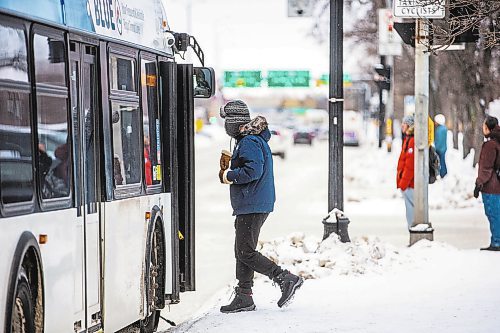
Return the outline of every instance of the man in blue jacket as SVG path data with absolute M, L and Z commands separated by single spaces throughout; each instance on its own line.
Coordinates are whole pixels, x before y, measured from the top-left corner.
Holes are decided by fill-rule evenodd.
M 268 144 L 271 135 L 264 117 L 257 117 L 251 121 L 247 105 L 239 100 L 229 102 L 220 109 L 221 116 L 225 121 L 225 129 L 227 134 L 236 140 L 236 145 L 229 164 L 221 158 L 221 169 L 219 175 L 221 183 L 230 184 L 230 197 L 233 210 L 235 232 L 236 277 L 239 285 L 235 288 L 235 297 L 230 304 L 221 307 L 220 311 L 224 313 L 230 313 L 256 310 L 252 297 L 254 271 L 267 276 L 280 286 L 282 294 L 277 306 L 282 307 L 290 302 L 295 292 L 303 284 L 303 279 L 282 268 L 256 250 L 260 229 L 270 213 L 274 210 L 275 195 L 272 154 Z

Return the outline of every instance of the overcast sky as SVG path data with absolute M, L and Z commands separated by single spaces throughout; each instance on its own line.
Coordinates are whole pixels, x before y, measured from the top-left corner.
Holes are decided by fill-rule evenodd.
M 312 18 L 287 18 L 287 0 L 192 0 L 192 33 L 197 39 L 205 53 L 206 65 L 212 66 L 217 70 L 267 70 L 271 69 L 286 70 L 311 70 L 313 75 L 318 75 L 328 72 L 328 45 L 318 45 L 312 38 L 307 36 L 312 24 Z M 187 31 L 187 8 L 188 0 L 163 0 L 166 6 L 167 14 L 171 29 L 175 31 Z

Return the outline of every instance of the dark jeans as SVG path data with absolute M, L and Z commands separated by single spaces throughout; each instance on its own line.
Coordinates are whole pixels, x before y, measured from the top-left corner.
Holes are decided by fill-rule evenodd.
M 283 271 L 279 266 L 256 250 L 261 227 L 269 215 L 268 213 L 255 213 L 236 216 L 235 223 L 235 247 L 236 269 L 236 277 L 239 282 L 238 286 L 243 289 L 251 289 L 253 284 L 254 271 L 267 276 L 272 279 Z
M 447 173 L 447 169 L 445 155 L 447 153 L 443 152 L 437 152 L 438 155 L 440 160 L 440 167 L 439 174 L 440 172 L 440 177 L 443 178 L 445 177 Z
M 494 194 L 482 193 L 482 197 L 484 205 L 485 213 L 490 223 L 491 239 L 490 246 L 500 246 L 500 194 Z

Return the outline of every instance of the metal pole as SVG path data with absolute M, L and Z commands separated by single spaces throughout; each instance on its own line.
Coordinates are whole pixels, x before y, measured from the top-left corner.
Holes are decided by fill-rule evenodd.
M 394 74 L 395 71 L 394 66 L 394 58 L 391 54 L 391 56 L 387 56 L 387 66 L 391 68 L 391 72 L 389 77 L 391 85 L 390 84 L 390 89 L 388 94 L 388 98 L 385 110 L 386 128 L 386 137 L 387 151 L 391 153 L 392 147 L 392 143 L 394 135 L 393 125 L 394 113 L 394 87 L 395 89 Z
M 329 112 L 329 169 L 328 192 L 328 211 L 331 212 L 335 207 L 343 212 L 344 208 L 343 181 L 343 96 L 343 0 L 330 0 L 330 51 L 329 102 L 328 106 Z M 331 232 L 335 232 L 341 236 L 341 241 L 348 242 L 349 238 L 347 231 L 347 226 L 350 220 L 346 219 L 338 219 L 336 228 L 332 228 L 324 223 L 325 231 L 324 236 L 328 236 Z
M 383 101 L 383 94 L 384 88 L 383 90 L 382 85 L 379 85 L 379 104 L 378 123 L 379 127 L 378 134 L 378 148 L 381 148 L 384 140 L 385 128 L 385 121 L 386 107 Z M 383 67 L 386 67 L 385 56 L 380 56 L 380 62 Z
M 415 105 L 415 179 L 414 200 L 415 214 L 414 225 L 426 223 L 429 224 L 428 207 L 428 179 L 429 175 L 428 158 L 428 136 L 429 92 L 429 54 L 426 50 L 426 46 L 421 43 L 421 39 L 427 38 L 428 34 L 427 28 L 421 19 L 416 19 L 416 26 L 415 61 L 415 96 L 416 100 Z

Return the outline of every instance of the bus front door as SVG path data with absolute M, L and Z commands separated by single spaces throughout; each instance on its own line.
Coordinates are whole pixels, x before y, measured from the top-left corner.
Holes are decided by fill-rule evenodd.
M 193 66 L 190 64 L 177 64 L 177 134 L 178 182 L 179 216 L 179 229 L 182 236 L 179 242 L 180 284 L 181 291 L 195 291 L 195 200 L 194 141 L 194 110 L 193 87 Z
M 99 211 L 100 207 L 99 202 L 99 169 L 98 126 L 99 120 L 96 99 L 97 90 L 96 69 L 96 46 L 70 41 L 70 50 L 71 114 L 73 127 L 74 178 L 75 198 L 78 215 L 76 229 L 77 236 L 75 266 L 75 296 L 74 302 L 75 306 L 75 332 L 86 331 L 94 332 L 101 327 L 101 263 Z

